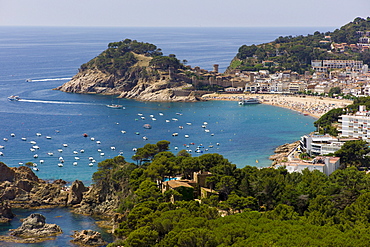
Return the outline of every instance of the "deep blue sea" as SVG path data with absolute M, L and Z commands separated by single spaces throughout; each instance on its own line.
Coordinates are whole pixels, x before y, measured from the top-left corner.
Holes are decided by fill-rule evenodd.
M 174 103 L 140 102 L 132 100 L 118 100 L 109 96 L 73 94 L 57 91 L 52 89 L 66 82 L 77 73 L 79 66 L 93 58 L 106 49 L 108 43 L 128 38 L 151 43 L 162 49 L 164 54 L 175 54 L 179 60 L 187 59 L 189 65 L 211 70 L 214 63 L 220 65 L 220 72 L 225 70 L 241 45 L 258 44 L 271 41 L 280 36 L 294 35 L 306 35 L 315 31 L 331 31 L 330 28 L 151 28 L 100 28 L 0 27 L 0 145 L 4 146 L 0 160 L 10 166 L 18 166 L 20 162 L 35 162 L 40 170 L 36 174 L 43 179 L 63 179 L 69 182 L 79 179 L 90 185 L 92 173 L 96 171 L 98 162 L 122 154 L 129 162 L 134 154 L 132 149 L 162 140 L 171 141 L 171 151 L 176 152 L 182 149 L 192 150 L 192 156 L 202 155 L 194 152 L 197 145 L 203 144 L 205 153 L 219 153 L 241 168 L 247 165 L 263 167 L 272 164 L 268 158 L 277 146 L 297 140 L 302 135 L 314 130 L 313 123 L 315 119 L 286 109 L 265 105 L 240 106 L 235 102 L 215 101 L 192 103 Z M 126 109 L 112 109 L 105 107 L 112 102 L 124 105 Z M 6 100 L 9 95 L 19 95 L 23 100 L 16 102 Z M 64 157 L 64 167 L 58 167 L 59 157 Z M 65 242 L 56 241 L 53 246 L 65 246 Z M 35 142 L 39 149 L 31 151 L 32 146 L 31 141 Z M 89 156 L 96 160 L 93 166 L 89 166 Z M 201 126 L 207 121 L 208 133 Z M 143 124 L 150 124 L 152 129 L 144 129 Z M 85 132 L 90 137 L 82 137 Z M 180 133 L 175 138 L 172 133 Z

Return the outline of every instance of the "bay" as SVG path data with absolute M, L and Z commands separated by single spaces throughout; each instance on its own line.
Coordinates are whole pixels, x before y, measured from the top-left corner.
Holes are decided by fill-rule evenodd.
M 205 147 L 203 153 L 220 153 L 240 168 L 249 165 L 264 167 L 272 164 L 268 158 L 279 145 L 297 140 L 302 135 L 314 130 L 312 123 L 315 119 L 287 109 L 264 105 L 239 106 L 237 102 L 217 101 L 190 103 L 179 103 L 139 102 L 132 100 L 118 100 L 109 96 L 72 94 L 51 90 L 68 80 L 77 73 L 79 66 L 96 56 L 106 48 L 108 43 L 128 38 L 155 44 L 166 54 L 175 54 L 181 60 L 186 59 L 190 65 L 212 70 L 213 64 L 220 64 L 220 72 L 225 70 L 241 45 L 246 44 L 258 44 L 274 40 L 277 36 L 296 35 L 304 35 L 315 32 L 317 28 L 100 28 L 0 27 L 0 143 L 4 156 L 0 156 L 0 161 L 12 167 L 19 166 L 19 162 L 30 162 L 37 163 L 39 170 L 36 175 L 45 180 L 62 179 L 70 183 L 77 179 L 81 180 L 87 185 L 91 184 L 91 176 L 96 171 L 98 162 L 122 154 L 129 162 L 134 153 L 132 149 L 162 140 L 171 141 L 170 149 L 175 153 L 182 149 L 191 150 L 194 157 L 203 154 L 195 152 L 195 147 L 201 144 Z M 52 241 L 38 246 L 64 246 L 66 239 Z M 76 229 L 76 223 L 72 221 L 63 226 L 63 231 L 69 232 Z M 54 214 L 73 218 L 69 212 L 63 209 L 54 209 Z M 112 102 L 122 104 L 126 109 L 112 109 L 105 107 Z M 19 95 L 23 100 L 16 102 L 11 102 L 6 99 L 11 95 Z M 32 152 L 30 141 L 34 141 L 39 148 Z M 64 167 L 58 167 L 59 157 L 64 157 Z M 93 166 L 89 166 L 89 156 L 97 161 Z M 143 124 L 150 124 L 152 129 L 144 129 Z M 30 211 L 18 212 L 26 216 Z M 205 121 L 208 128 L 201 128 Z M 54 215 L 48 223 L 54 223 Z M 82 137 L 85 132 L 90 137 Z M 321 31 L 330 31 L 321 27 Z M 91 220 L 85 218 L 82 222 Z

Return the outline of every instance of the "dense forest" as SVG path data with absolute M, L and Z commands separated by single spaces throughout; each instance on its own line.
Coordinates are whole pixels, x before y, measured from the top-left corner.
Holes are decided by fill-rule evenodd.
M 268 43 L 256 45 L 244 45 L 240 47 L 236 56 L 229 66 L 229 70 L 236 69 L 251 71 L 257 71 L 265 68 L 271 72 L 286 70 L 292 70 L 302 74 L 306 71 L 310 71 L 311 60 L 339 59 L 344 60 L 361 60 L 366 64 L 370 64 L 370 51 L 362 52 L 354 51 L 346 48 L 345 52 L 336 52 L 331 50 L 331 43 L 339 43 L 356 44 L 361 36 L 357 31 L 370 31 L 370 16 L 367 19 L 357 18 L 353 21 L 332 32 L 328 32 L 322 33 L 317 31 L 313 34 L 305 36 L 301 35 L 297 36 L 278 37 L 275 41 Z M 270 61 L 266 63 L 262 61 Z
M 93 176 L 95 186 L 107 187 L 112 186 L 121 199 L 116 212 L 123 216 L 115 231 L 116 241 L 108 246 L 262 246 L 367 246 L 370 235 L 368 230 L 370 226 L 370 176 L 354 167 L 338 170 L 329 176 L 317 171 L 304 170 L 303 173 L 288 173 L 285 168 L 276 169 L 247 166 L 240 169 L 219 154 L 205 154 L 198 157 L 193 157 L 183 149 L 176 154 L 168 151 L 170 143 L 166 141 L 161 141 L 156 144 L 147 144 L 138 150 L 132 158 L 136 163 L 129 163 L 121 156 L 101 162 L 97 171 Z M 213 175 L 206 179 L 207 187 L 213 189 L 214 193 L 204 199 L 196 192 L 200 189 L 195 186 L 194 191 L 183 187 L 162 192 L 161 188 L 164 179 L 172 178 L 181 174 L 183 178 L 191 179 L 193 172 L 202 171 L 210 171 Z M 176 198 L 174 202 L 171 198 Z

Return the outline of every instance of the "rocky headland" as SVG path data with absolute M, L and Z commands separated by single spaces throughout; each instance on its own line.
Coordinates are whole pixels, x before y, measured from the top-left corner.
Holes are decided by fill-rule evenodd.
M 191 102 L 201 100 L 201 98 L 196 96 L 192 91 L 187 89 L 191 88 L 192 77 L 185 73 L 185 67 L 180 61 L 176 59 L 175 55 L 165 56 L 154 45 L 130 40 L 126 40 L 120 42 L 110 43 L 107 50 L 87 63 L 82 65 L 77 74 L 68 82 L 55 89 L 66 92 L 77 93 L 93 94 L 116 95 L 120 98 L 134 99 L 144 101 L 182 101 Z

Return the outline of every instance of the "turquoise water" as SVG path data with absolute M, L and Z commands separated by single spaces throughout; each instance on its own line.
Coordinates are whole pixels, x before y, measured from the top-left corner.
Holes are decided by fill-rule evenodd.
M 257 44 L 273 40 L 278 36 L 307 34 L 317 30 L 314 28 L 138 28 L 29 28 L 0 27 L 0 145 L 4 146 L 0 160 L 10 166 L 17 167 L 19 162 L 33 162 L 38 164 L 39 170 L 36 174 L 43 179 L 63 179 L 69 182 L 79 179 L 90 185 L 92 173 L 97 170 L 97 163 L 107 158 L 111 158 L 121 153 L 129 161 L 133 153 L 132 149 L 162 140 L 170 140 L 171 151 L 177 152 L 182 149 L 192 150 L 192 156 L 202 155 L 194 152 L 197 145 L 203 144 L 209 150 L 204 152 L 221 154 L 239 167 L 247 165 L 267 166 L 271 164 L 268 158 L 279 145 L 297 140 L 300 136 L 314 130 L 312 123 L 314 119 L 286 109 L 265 105 L 239 106 L 236 102 L 216 101 L 189 103 L 174 103 L 140 102 L 129 100 L 113 100 L 125 106 L 125 110 L 111 109 L 104 105 L 112 103 L 112 97 L 97 95 L 87 95 L 63 93 L 52 89 L 64 83 L 76 73 L 80 65 L 90 60 L 104 50 L 109 42 L 122 40 L 128 38 L 155 44 L 163 50 L 164 54 L 176 54 L 178 58 L 188 60 L 188 64 L 211 70 L 214 63 L 220 64 L 220 70 L 224 71 L 242 44 Z M 90 227 L 91 218 L 77 218 L 78 224 L 73 220 L 66 220 L 62 228 L 65 232 Z M 55 223 L 60 219 L 54 215 L 61 215 L 66 219 L 77 219 L 64 209 L 50 209 L 51 217 L 46 216 L 48 223 Z M 67 237 L 63 237 L 40 246 L 65 246 Z M 6 99 L 11 95 L 18 95 L 23 99 L 18 102 L 11 102 Z M 59 157 L 64 157 L 64 167 L 58 167 Z M 31 141 L 35 141 L 39 147 L 33 153 Z M 90 168 L 89 157 L 93 157 L 97 162 Z M 144 129 L 143 124 L 150 124 L 152 129 Z M 208 132 L 202 126 L 206 121 Z M 25 82 L 30 78 L 34 82 Z M 37 152 L 39 158 L 33 158 Z M 75 167 L 72 162 L 79 162 Z M 89 137 L 83 137 L 86 132 Z M 90 137 L 96 138 L 91 142 Z M 171 136 L 176 132 L 178 136 Z M 51 151 L 54 155 L 48 156 Z

